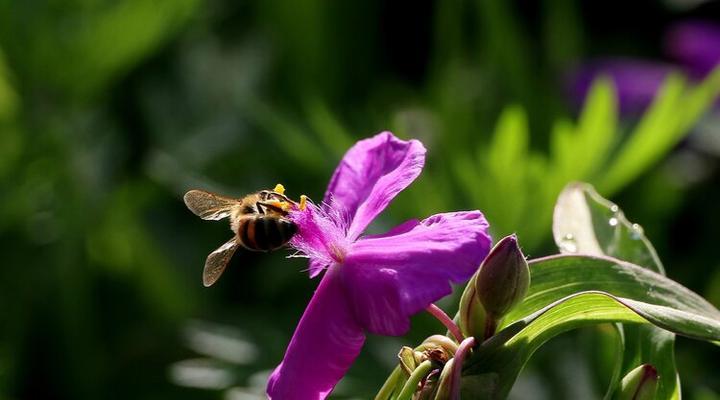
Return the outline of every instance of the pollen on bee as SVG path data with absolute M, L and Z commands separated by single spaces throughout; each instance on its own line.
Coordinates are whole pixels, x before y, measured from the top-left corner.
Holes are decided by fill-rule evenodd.
M 283 211 L 287 211 L 290 209 L 291 205 L 290 203 L 283 201 L 275 200 L 271 200 L 273 201 L 268 201 L 267 203 L 278 208 L 282 209 Z
M 278 183 L 273 190 L 273 191 L 282 195 L 284 194 L 285 190 L 284 186 L 282 184 Z

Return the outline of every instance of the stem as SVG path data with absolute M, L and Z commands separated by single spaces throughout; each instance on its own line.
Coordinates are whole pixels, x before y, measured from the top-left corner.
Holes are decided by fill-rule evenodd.
M 413 372 L 410 376 L 407 382 L 406 382 L 396 400 L 411 400 L 414 393 L 417 391 L 418 385 L 423 378 L 429 373 L 432 367 L 432 364 L 430 360 L 426 360 L 421 363 Z
M 390 375 L 385 382 L 375 397 L 375 400 L 390 400 L 392 395 L 396 390 L 398 385 L 402 383 L 402 379 L 404 374 L 402 368 L 399 366 L 397 366 Z
M 441 309 L 434 304 L 430 304 L 425 310 L 440 321 L 450 332 L 454 337 L 459 344 L 464 338 L 459 328 L 449 316 Z
M 451 381 L 451 389 L 452 391 L 450 399 L 453 400 L 459 400 L 460 398 L 461 373 L 464 359 L 466 355 L 475 344 L 475 337 L 468 337 L 460 343 L 454 357 Z

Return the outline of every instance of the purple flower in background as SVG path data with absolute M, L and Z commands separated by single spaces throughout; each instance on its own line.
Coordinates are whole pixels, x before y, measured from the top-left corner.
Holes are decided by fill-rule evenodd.
M 714 23 L 699 21 L 690 21 L 678 24 L 668 31 L 665 41 L 665 47 L 667 54 L 676 60 L 688 73 L 692 77 L 701 79 L 713 70 L 716 65 L 720 62 L 720 26 Z
M 692 79 L 701 80 L 720 63 L 720 26 L 714 23 L 698 21 L 687 21 L 676 25 L 669 29 L 664 44 L 666 54 L 676 62 L 676 64 L 633 58 L 608 58 L 591 61 L 582 64 L 569 75 L 568 84 L 569 95 L 577 105 L 581 104 L 587 93 L 593 80 L 600 76 L 606 76 L 614 82 L 622 114 L 639 114 L 650 104 L 669 73 L 675 71 L 686 73 Z
M 295 331 L 281 364 L 275 369 L 268 383 L 267 394 L 274 399 L 323 399 L 329 394 L 357 357 L 365 340 L 365 332 L 383 335 L 404 335 L 410 328 L 410 316 L 423 310 L 433 302 L 451 293 L 451 282 L 461 282 L 470 278 L 489 251 L 491 241 L 487 232 L 488 223 L 479 211 L 436 214 L 422 221 L 408 221 L 381 235 L 361 236 L 365 229 L 387 205 L 421 173 L 425 158 L 425 148 L 418 140 L 402 141 L 387 131 L 359 142 L 347 152 L 331 179 L 322 206 L 309 205 L 303 210 L 293 210 L 289 217 L 298 225 L 298 231 L 290 244 L 310 258 L 310 277 L 325 273 Z
M 573 75 L 570 80 L 570 92 L 577 105 L 581 104 L 595 79 L 604 75 L 614 83 L 621 113 L 626 114 L 634 114 L 642 112 L 652 100 L 668 74 L 678 69 L 671 64 L 628 58 L 614 58 L 612 59 L 601 59 L 583 64 Z

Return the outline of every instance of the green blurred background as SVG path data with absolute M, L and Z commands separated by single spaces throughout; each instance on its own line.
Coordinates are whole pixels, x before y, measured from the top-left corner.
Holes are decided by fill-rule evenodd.
M 490 0 L 406 1 L 56 0 L 0 0 L 0 399 L 254 399 L 262 392 L 266 374 L 279 362 L 296 323 L 317 282 L 308 280 L 303 259 L 285 259 L 286 254 L 238 253 L 218 285 L 203 289 L 200 277 L 205 256 L 232 235 L 225 224 L 201 221 L 184 208 L 181 195 L 192 187 L 238 196 L 282 182 L 293 198 L 303 192 L 318 201 L 337 162 L 352 142 L 388 128 L 403 138 L 420 138 L 430 150 L 423 176 L 398 198 L 372 229 L 381 231 L 408 218 L 454 209 L 480 208 L 489 218 L 495 237 L 516 231 L 530 257 L 555 253 L 550 229 L 553 201 L 566 182 L 585 179 L 622 206 L 630 219 L 643 225 L 671 276 L 720 306 L 720 271 L 716 245 L 720 234 L 720 136 L 712 103 L 720 88 L 718 73 L 704 79 L 670 75 L 648 113 L 625 113 L 616 103 L 617 88 L 610 79 L 597 80 L 585 104 L 568 87 L 567 74 L 587 61 L 604 57 L 632 57 L 669 64 L 660 44 L 669 26 L 696 18 L 720 22 L 720 4 L 695 0 L 582 2 L 570 0 L 512 1 Z M 598 354 L 594 328 L 562 336 L 541 351 L 523 375 L 513 397 L 533 399 L 601 397 L 603 354 Z M 371 398 L 393 366 L 396 351 L 442 329 L 436 322 L 420 314 L 407 338 L 371 338 L 360 359 L 336 391 L 336 398 Z M 679 338 L 677 359 L 686 398 L 720 399 L 720 350 L 716 347 Z M 440 304 L 453 314 L 456 305 L 450 298 Z

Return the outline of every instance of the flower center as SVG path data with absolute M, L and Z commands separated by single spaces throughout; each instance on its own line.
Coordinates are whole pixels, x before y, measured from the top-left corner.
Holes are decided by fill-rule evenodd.
M 333 242 L 334 243 L 329 243 L 327 247 L 330 254 L 332 258 L 336 263 L 341 264 L 343 263 L 347 252 L 345 248 Z

